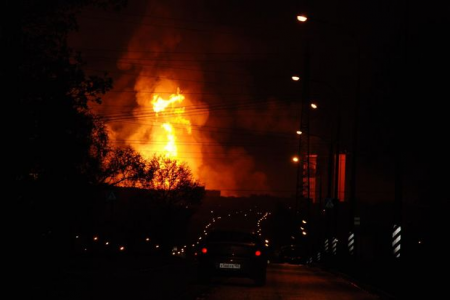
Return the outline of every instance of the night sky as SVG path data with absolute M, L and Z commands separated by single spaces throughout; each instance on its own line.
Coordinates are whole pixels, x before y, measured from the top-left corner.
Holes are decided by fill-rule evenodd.
M 301 102 L 305 96 L 303 83 L 291 81 L 292 74 L 305 75 L 305 49 L 309 48 L 310 83 L 308 87 L 310 101 L 318 103 L 319 109 L 310 114 L 310 150 L 326 160 L 329 142 L 335 137 L 338 106 L 341 114 L 340 150 L 350 158 L 354 151 L 354 126 L 357 125 L 357 196 L 368 201 L 391 201 L 395 195 L 395 176 L 401 174 L 405 199 L 415 203 L 426 203 L 432 196 L 434 201 L 448 201 L 449 197 L 443 191 L 448 173 L 441 170 L 448 160 L 442 144 L 448 139 L 445 127 L 445 103 L 448 98 L 444 61 L 448 54 L 444 47 L 448 24 L 447 8 L 444 3 L 400 1 L 200 1 L 144 1 L 130 0 L 126 8 L 119 12 L 83 11 L 79 17 L 79 31 L 71 36 L 71 46 L 81 51 L 86 62 L 86 72 L 96 74 L 108 73 L 114 80 L 114 87 L 94 109 L 106 119 L 114 144 L 120 146 L 130 145 L 147 156 L 164 142 L 158 134 L 163 115 L 156 116 L 148 104 L 155 93 L 164 98 L 177 93 L 178 87 L 184 96 L 184 117 L 190 121 L 190 127 L 177 123 L 178 158 L 188 162 L 197 178 L 209 189 L 221 190 L 223 195 L 269 194 L 287 196 L 295 194 L 296 180 L 296 165 L 290 160 L 299 147 L 295 131 L 299 128 Z M 307 12 L 311 22 L 299 23 L 295 18 L 300 12 Z M 359 106 L 355 123 L 355 109 L 359 93 Z

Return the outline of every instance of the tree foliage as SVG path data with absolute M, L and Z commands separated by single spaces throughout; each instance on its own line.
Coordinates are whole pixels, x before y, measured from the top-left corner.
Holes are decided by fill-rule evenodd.
M 143 182 L 152 179 L 153 171 L 148 169 L 148 164 L 142 156 L 130 147 L 124 148 L 112 148 L 104 159 L 102 168 L 98 175 L 98 183 L 101 184 L 103 183 L 107 185 L 129 187 L 141 187 Z
M 103 164 L 96 179 L 97 184 L 104 184 L 113 186 L 141 188 L 151 190 L 154 199 L 164 206 L 171 207 L 177 204 L 182 205 L 195 204 L 199 204 L 204 194 L 204 187 L 195 179 L 189 167 L 185 164 L 161 155 L 155 155 L 149 160 L 144 159 L 141 155 L 130 147 L 123 148 L 109 148 L 106 155 L 103 160 Z
M 154 155 L 150 162 L 152 171 L 154 169 L 153 179 L 149 181 L 147 187 L 153 190 L 155 194 L 155 198 L 167 207 L 171 207 L 175 205 L 199 204 L 204 195 L 204 187 L 198 181 L 194 179 L 192 172 L 186 163 L 181 163 L 176 160 L 168 158 L 169 157 Z
M 51 1 L 24 0 L 17 3 L 20 12 L 18 41 L 20 52 L 17 80 L 20 84 L 17 101 L 14 102 L 13 109 L 15 119 L 19 125 L 16 129 L 16 136 L 14 156 L 17 166 L 13 173 L 17 184 L 24 183 L 30 180 L 38 180 L 43 182 L 64 183 L 88 182 L 92 180 L 92 175 L 101 165 L 101 159 L 105 155 L 102 148 L 108 140 L 100 121 L 91 114 L 88 108 L 89 101 L 100 102 L 101 96 L 113 86 L 109 77 L 87 76 L 83 70 L 83 62 L 78 54 L 67 46 L 68 33 L 77 29 L 76 16 L 83 8 L 90 6 L 119 8 L 125 1 L 89 0 Z M 7 31 L 5 37 L 11 36 L 13 32 Z

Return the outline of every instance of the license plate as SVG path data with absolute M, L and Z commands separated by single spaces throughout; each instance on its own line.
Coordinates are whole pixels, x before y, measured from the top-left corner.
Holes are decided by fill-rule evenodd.
M 240 264 L 224 263 L 220 263 L 219 266 L 219 268 L 224 269 L 239 269 L 241 268 Z

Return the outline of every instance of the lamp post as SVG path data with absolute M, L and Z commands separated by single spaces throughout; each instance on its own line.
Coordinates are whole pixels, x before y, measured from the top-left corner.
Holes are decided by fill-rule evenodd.
M 347 28 L 341 25 L 313 18 L 309 18 L 305 15 L 298 15 L 296 19 L 300 22 L 304 22 L 309 21 L 325 25 L 335 30 L 339 30 L 339 32 L 343 32 L 353 40 L 357 48 L 356 59 L 356 86 L 354 106 L 354 120 L 352 136 L 352 153 L 351 168 L 350 191 L 349 199 L 350 203 L 350 234 L 355 230 L 355 217 L 357 208 L 356 197 L 357 164 L 358 137 L 359 117 L 360 96 L 361 64 L 361 51 L 360 42 L 357 36 Z M 336 158 L 336 168 L 339 167 L 338 155 Z M 335 199 L 339 196 L 337 192 L 337 188 L 336 186 Z M 340 132 L 340 121 L 338 129 Z M 338 183 L 337 176 L 336 178 L 336 184 Z
M 304 162 L 301 158 L 302 146 L 302 139 L 303 133 L 306 133 L 306 165 L 307 187 L 306 196 L 307 206 L 306 210 L 307 214 L 307 219 L 309 219 L 310 185 L 310 155 L 309 151 L 310 145 L 309 133 L 310 113 L 310 108 L 315 109 L 316 108 L 315 104 L 309 102 L 309 88 L 308 84 L 309 72 L 309 59 L 307 51 L 305 54 L 305 67 L 304 76 L 302 79 L 302 94 L 300 108 L 300 119 L 299 130 L 296 132 L 299 138 L 298 143 L 298 151 L 299 161 L 297 165 L 296 193 L 295 212 L 295 224 L 297 220 L 299 204 L 299 198 L 304 198 L 303 175 L 303 166 Z M 300 81 L 300 76 L 295 75 L 291 77 L 293 81 Z M 305 106 L 308 102 L 309 106 Z
M 336 126 L 330 125 L 330 138 L 327 142 L 329 145 L 329 158 L 327 176 L 328 177 L 327 186 L 326 197 L 338 199 L 339 197 L 338 183 L 339 179 L 339 166 L 340 144 L 341 115 L 341 96 L 338 92 L 333 86 L 326 82 L 320 80 L 310 79 L 310 83 L 316 83 L 326 87 L 331 91 L 334 99 L 336 99 L 336 103 L 335 107 L 329 107 L 328 111 L 327 120 L 331 120 L 331 122 L 335 122 Z M 295 81 L 302 80 L 299 76 L 295 75 L 291 77 Z M 317 103 L 311 103 L 311 109 L 317 109 L 318 107 Z M 330 113 L 329 109 L 336 109 Z M 336 159 L 333 160 L 333 154 Z M 333 170 L 335 175 L 333 178 Z

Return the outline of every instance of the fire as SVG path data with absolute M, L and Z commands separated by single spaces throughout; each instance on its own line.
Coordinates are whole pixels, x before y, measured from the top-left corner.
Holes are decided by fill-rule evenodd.
M 280 115 L 270 112 L 274 122 L 261 122 L 261 116 L 258 109 L 253 112 L 249 110 L 236 111 L 227 103 L 228 99 L 213 87 L 206 87 L 210 74 L 209 64 L 204 64 L 202 59 L 185 59 L 185 54 L 176 52 L 180 49 L 185 49 L 186 53 L 194 53 L 206 47 L 213 52 L 224 52 L 224 46 L 231 49 L 240 45 L 222 38 L 210 40 L 196 40 L 171 26 L 162 28 L 143 25 L 137 25 L 129 38 L 126 48 L 117 62 L 117 68 L 123 73 L 114 79 L 114 93 L 105 94 L 104 103 L 110 104 L 99 106 L 99 111 L 107 116 L 120 116 L 107 124 L 110 139 L 116 146 L 130 146 L 145 159 L 150 159 L 155 155 L 167 157 L 186 164 L 191 170 L 194 177 L 211 190 L 221 190 L 221 196 L 237 196 L 243 191 L 255 191 L 267 189 L 268 183 L 265 174 L 258 170 L 252 156 L 241 147 L 231 147 L 229 142 L 235 137 L 225 129 L 239 127 L 255 129 L 255 124 L 265 124 L 263 130 L 267 127 L 279 126 Z M 179 12 L 161 1 L 158 5 L 148 5 L 147 15 L 162 12 L 169 14 Z M 236 87 L 236 91 L 241 93 L 241 87 Z M 178 89 L 181 85 L 183 89 L 183 93 Z M 231 144 L 238 144 L 237 140 Z
M 177 105 L 181 104 L 185 98 L 180 92 L 180 88 L 177 88 L 177 94 L 172 94 L 169 99 L 165 99 L 156 94 L 153 96 L 152 105 L 157 119 L 162 117 L 163 121 L 161 125 L 165 133 L 166 144 L 157 152 L 163 152 L 166 157 L 176 158 L 178 154 L 178 148 L 176 143 L 177 139 L 177 128 L 185 128 L 189 136 L 192 133 L 191 122 L 183 116 L 185 109 L 184 107 L 177 107 Z
M 158 113 L 165 110 L 165 108 L 171 104 L 178 102 L 180 103 L 184 100 L 184 96 L 180 94 L 179 93 L 179 89 L 178 87 L 177 94 L 178 95 L 171 95 L 169 99 L 165 100 L 161 97 L 157 95 L 154 95 L 153 98 L 152 105 L 153 103 L 153 108 L 156 113 Z
M 165 130 L 167 133 L 167 137 L 168 141 L 166 146 L 164 148 L 167 157 L 176 157 L 177 155 L 177 147 L 175 141 L 176 139 L 174 133 L 173 126 L 169 123 L 166 123 L 162 124 L 162 126 Z

